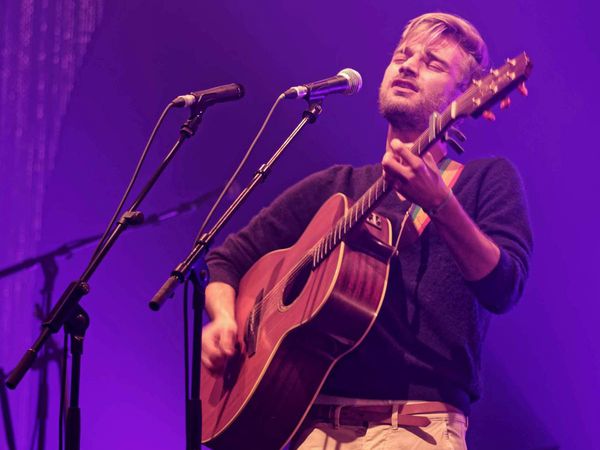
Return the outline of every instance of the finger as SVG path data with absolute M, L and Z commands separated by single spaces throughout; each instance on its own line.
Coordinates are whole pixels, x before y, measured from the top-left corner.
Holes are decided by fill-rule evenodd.
M 389 149 L 401 164 L 403 161 L 401 157 L 401 153 L 403 149 L 411 150 L 412 144 L 405 143 L 399 139 L 397 138 L 393 138 L 390 142 Z
M 391 167 L 392 162 L 395 158 L 391 151 L 386 151 L 382 159 L 382 166 L 384 178 L 389 181 L 390 181 L 394 178 L 393 177 L 392 173 L 393 171 Z
M 209 357 L 204 353 L 202 353 L 201 357 L 201 361 L 204 366 L 209 370 L 214 370 L 214 366 Z
M 390 147 L 394 150 L 396 150 L 400 148 L 405 147 L 409 148 L 412 147 L 412 144 L 406 143 L 402 141 L 398 138 L 393 138 L 390 142 Z
M 237 335 L 235 331 L 231 329 L 227 329 L 222 331 L 221 337 L 220 344 L 221 342 L 221 347 L 224 353 L 229 356 L 233 355 L 235 352 L 235 343 Z
M 412 145 L 403 144 L 403 145 L 398 146 L 395 150 L 396 155 L 400 157 L 402 161 L 402 164 L 406 165 L 412 168 L 415 168 L 422 164 L 422 161 L 420 157 L 412 153 L 411 149 Z
M 220 351 L 213 345 L 208 345 L 203 342 L 203 346 L 201 354 L 201 360 L 207 369 L 211 370 L 215 370 L 218 363 L 219 357 L 217 356 Z
M 423 158 L 426 164 L 431 170 L 435 172 L 439 172 L 439 170 L 436 162 L 434 158 L 430 153 L 426 153 Z
M 382 164 L 387 181 L 388 180 L 393 183 L 397 181 L 406 181 L 412 172 L 412 170 L 398 161 L 397 157 L 390 152 L 386 152 L 383 157 Z
M 214 354 L 219 351 L 217 345 L 217 338 L 206 330 L 202 339 L 202 352 L 209 355 Z
M 202 362 L 207 370 L 211 373 L 215 375 L 219 375 L 223 373 L 226 366 L 225 363 L 225 359 L 221 358 L 221 359 L 212 360 L 209 358 L 202 358 Z
M 205 358 L 209 364 L 206 365 L 209 370 L 213 371 L 220 371 L 224 368 L 227 358 L 222 349 L 218 347 L 215 352 L 211 353 L 207 353 Z
M 202 361 L 209 370 L 218 370 L 222 365 L 224 357 L 222 350 L 214 345 L 203 345 L 203 350 L 201 356 Z

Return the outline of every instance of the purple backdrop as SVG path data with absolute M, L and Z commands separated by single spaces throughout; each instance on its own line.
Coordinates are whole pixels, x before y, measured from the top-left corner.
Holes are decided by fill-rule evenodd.
M 243 224 L 288 185 L 311 172 L 334 163 L 363 164 L 381 159 L 386 123 L 377 115 L 376 96 L 381 77 L 405 21 L 421 13 L 442 8 L 470 19 L 487 39 L 495 66 L 525 49 L 535 62 L 527 100 L 515 96 L 512 107 L 493 123 L 476 120 L 464 124 L 469 139 L 464 160 L 494 154 L 508 156 L 520 169 L 527 189 L 536 244 L 529 285 L 520 305 L 507 315 L 494 319 L 486 344 L 484 361 L 485 391 L 473 414 L 468 440 L 475 449 L 593 448 L 592 418 L 600 390 L 597 322 L 600 278 L 595 256 L 600 246 L 593 228 L 584 233 L 583 220 L 593 224 L 598 218 L 597 202 L 599 157 L 590 141 L 598 95 L 596 87 L 600 53 L 591 4 L 570 1 L 568 9 L 540 1 L 525 3 L 509 0 L 500 5 L 460 0 L 449 9 L 441 2 L 303 2 L 302 6 L 273 1 L 260 3 L 229 0 L 214 2 L 138 0 L 108 4 L 78 72 L 64 119 L 54 166 L 37 200 L 43 203 L 41 242 L 27 251 L 47 251 L 66 241 L 100 231 L 112 213 L 148 135 L 163 106 L 177 94 L 235 81 L 245 85 L 247 94 L 240 102 L 215 106 L 206 115 L 198 135 L 178 155 L 141 209 L 148 214 L 174 205 L 220 186 L 236 165 L 276 96 L 291 85 L 327 77 L 348 66 L 363 74 L 364 89 L 351 99 L 337 96 L 326 99 L 324 114 L 293 143 L 266 183 L 262 184 L 228 227 L 229 232 Z M 125 234 L 93 278 L 91 294 L 82 303 L 92 317 L 85 348 L 81 395 L 84 449 L 183 448 L 184 440 L 181 297 L 171 300 L 158 315 L 147 308 L 147 301 L 187 251 L 207 208 L 156 226 Z M 32 317 L 43 276 L 36 270 L 34 283 L 14 299 L 19 307 L 3 310 L 0 338 L 5 343 L 0 368 L 11 369 L 36 332 Z M 300 102 L 281 105 L 241 180 L 246 180 L 297 123 L 304 105 Z M 15 416 L 19 448 L 25 447 L 33 431 L 37 372 L 32 372 L 19 391 L 8 393 L 13 409 L 27 402 L 29 414 Z M 175 111 L 168 117 L 154 146 L 146 176 L 175 139 L 186 111 Z M 56 295 L 80 274 L 91 253 L 89 247 L 61 260 Z M 56 442 L 57 376 L 52 371 L 48 440 L 52 449 Z M 23 203 L 0 222 L 0 235 L 6 238 L 9 224 L 30 207 Z M 11 153 L 11 146 L 3 142 L 2 157 Z M 12 186 L 2 180 L 2 191 L 9 192 Z M 0 449 L 6 444 L 0 427 Z M 3 266 L 17 261 L 2 257 Z

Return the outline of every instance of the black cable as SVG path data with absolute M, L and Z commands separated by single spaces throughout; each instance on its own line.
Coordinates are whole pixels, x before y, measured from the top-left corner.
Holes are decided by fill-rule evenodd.
M 262 134 L 274 111 L 280 102 L 285 98 L 282 93 L 276 100 L 269 111 L 260 128 L 241 161 L 232 175 L 224 187 L 207 215 L 198 232 L 193 245 L 195 245 L 203 234 L 206 227 L 210 219 L 242 169 L 253 150 L 258 140 Z M 184 361 L 185 411 L 185 417 L 188 418 L 188 401 L 191 397 L 190 392 L 189 346 L 189 318 L 188 313 L 189 279 L 187 276 L 184 281 L 183 304 L 184 349 Z M 186 448 L 192 443 L 186 442 Z M 186 432 L 186 441 L 189 437 Z M 186 424 L 187 431 L 189 424 Z
M 184 338 L 184 363 L 185 379 L 184 383 L 185 387 L 185 411 L 184 409 L 186 421 L 188 417 L 188 400 L 190 397 L 190 381 L 189 358 L 189 331 L 188 300 L 188 296 L 189 278 L 186 278 L 184 283 L 183 302 L 183 316 Z M 186 432 L 186 441 L 189 437 L 187 431 Z M 190 424 L 186 423 L 186 430 L 188 429 L 189 425 Z M 186 443 L 186 448 L 189 448 L 189 442 Z
M 276 100 L 269 111 L 262 125 L 236 169 L 224 187 L 207 215 L 198 232 L 194 242 L 194 246 L 203 234 L 206 227 L 210 219 L 242 169 L 253 150 L 258 140 L 262 134 L 274 111 L 280 102 L 285 98 L 282 93 Z M 189 346 L 189 324 L 188 307 L 189 285 L 189 277 L 186 277 L 184 282 L 183 303 L 184 350 L 184 366 L 185 404 L 186 420 L 188 416 L 188 401 L 191 397 L 190 390 Z M 186 441 L 186 448 L 189 448 L 190 443 Z M 189 424 L 186 424 L 187 431 Z M 186 440 L 190 437 L 186 435 Z
M 14 433 L 14 428 L 11 416 L 9 397 L 8 397 L 5 384 L 7 376 L 2 367 L 0 367 L 0 411 L 2 415 L 2 424 L 4 425 L 5 437 L 8 450 L 16 450 L 15 438 Z
M 286 97 L 282 93 L 273 104 L 256 136 L 252 142 L 243 158 L 234 172 L 224 187 L 221 193 L 210 210 L 200 228 L 194 242 L 194 247 L 199 240 L 200 240 L 209 221 L 225 195 L 228 191 L 240 172 L 254 148 L 257 142 L 264 130 L 274 111 L 280 102 Z
M 33 431 L 32 432 L 32 438 L 30 444 L 30 450 L 34 450 L 37 439 L 38 429 L 39 431 L 40 426 L 40 422 L 39 418 L 36 418 L 36 420 Z
M 93 261 L 99 251 L 104 245 L 108 235 L 113 227 L 115 222 L 121 213 L 121 211 L 126 200 L 129 195 L 138 176 L 144 161 L 145 161 L 148 152 L 157 132 L 169 110 L 173 107 L 173 103 L 171 101 L 165 108 L 158 119 L 146 144 L 124 194 L 106 229 L 98 243 L 92 255 L 91 261 Z
M 68 333 L 64 331 L 63 353 L 61 373 L 60 405 L 59 408 L 59 443 L 58 450 L 63 450 L 63 439 L 65 406 L 67 375 L 68 342 Z
M 174 106 L 172 102 L 165 107 L 155 125 L 148 139 L 127 187 L 120 201 L 116 210 L 95 249 L 90 260 L 90 266 L 94 262 L 100 250 L 105 245 L 107 237 L 113 227 L 115 222 L 121 213 L 122 208 L 130 193 L 142 167 L 157 132 L 170 109 Z M 68 342 L 68 335 L 65 331 L 63 349 L 63 363 L 61 375 L 61 390 L 59 412 L 59 443 L 58 450 L 63 450 L 63 440 L 66 397 L 67 372 Z

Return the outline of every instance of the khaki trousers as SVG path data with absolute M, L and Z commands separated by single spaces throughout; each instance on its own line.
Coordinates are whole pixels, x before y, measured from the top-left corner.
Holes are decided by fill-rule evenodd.
M 395 450 L 399 449 L 414 450 L 430 450 L 434 449 L 457 450 L 466 450 L 466 433 L 468 425 L 468 420 L 463 414 L 450 412 L 443 413 L 419 414 L 417 416 L 426 417 L 431 421 L 429 425 L 421 427 L 384 425 L 380 424 L 363 426 L 337 425 L 331 422 L 319 421 L 305 421 L 290 443 L 290 450 Z

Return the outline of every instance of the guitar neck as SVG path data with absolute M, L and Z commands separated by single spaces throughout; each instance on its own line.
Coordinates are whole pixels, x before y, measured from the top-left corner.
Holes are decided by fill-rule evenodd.
M 434 143 L 443 138 L 452 144 L 453 140 L 448 138 L 448 131 L 459 118 L 468 116 L 477 117 L 526 80 L 532 70 L 532 64 L 527 54 L 523 53 L 509 60 L 502 67 L 493 70 L 481 80 L 474 80 L 472 84 L 440 114 L 433 113 L 427 130 L 417 138 L 411 150 L 415 155 L 422 156 L 431 148 Z M 330 254 L 330 253 L 361 221 L 365 219 L 392 189 L 382 176 L 364 193 L 348 211 L 323 238 L 319 240 L 311 252 L 307 257 L 312 257 L 314 268 Z
M 314 268 L 325 259 L 337 245 L 345 239 L 348 234 L 360 224 L 393 189 L 382 174 L 374 184 L 370 186 L 367 190 L 353 205 L 344 216 L 340 218 L 324 237 L 320 239 L 313 249 L 312 255 Z M 443 132 L 449 128 L 456 119 L 452 118 L 451 110 L 452 104 L 440 115 L 435 115 L 433 120 L 437 120 L 435 128 L 429 127 L 435 131 L 433 133 L 428 130 L 420 135 L 414 143 L 412 150 L 416 155 L 423 156 L 440 137 Z

